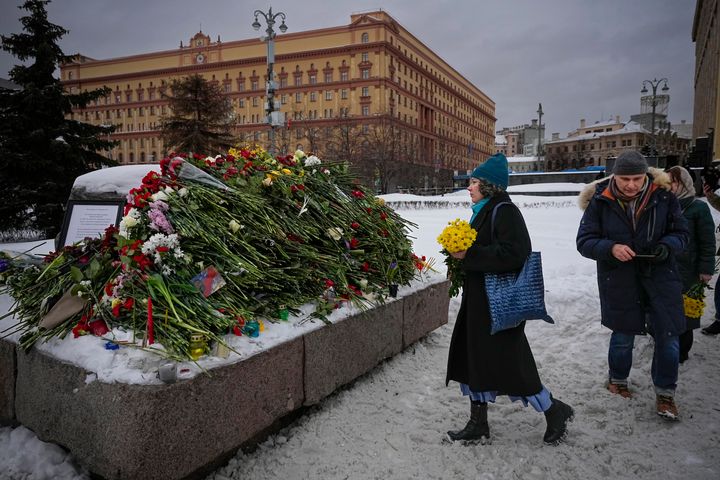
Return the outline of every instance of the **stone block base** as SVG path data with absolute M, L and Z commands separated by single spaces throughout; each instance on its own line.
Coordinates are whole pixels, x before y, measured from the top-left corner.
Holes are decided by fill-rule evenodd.
M 239 362 L 210 370 L 209 374 L 167 385 L 136 385 L 87 382 L 89 372 L 38 351 L 21 352 L 11 343 L 0 340 L 0 424 L 20 423 L 35 432 L 40 439 L 64 446 L 90 471 L 107 479 L 172 479 L 198 476 L 262 433 L 276 428 L 280 419 L 303 406 L 316 403 L 339 387 L 348 383 L 447 321 L 448 301 L 448 282 L 431 285 L 405 297 L 307 333 Z

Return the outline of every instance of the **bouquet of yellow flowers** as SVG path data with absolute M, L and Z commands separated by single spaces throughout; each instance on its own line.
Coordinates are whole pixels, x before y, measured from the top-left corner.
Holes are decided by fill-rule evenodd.
M 452 298 L 457 295 L 464 282 L 464 272 L 461 267 L 461 260 L 452 257 L 451 253 L 461 252 L 468 249 L 473 243 L 477 236 L 477 231 L 473 229 L 467 221 L 457 219 L 448 223 L 437 239 L 440 244 L 443 248 L 442 253 L 445 254 L 445 264 L 447 265 L 448 273 L 451 283 L 449 294 Z
M 700 282 L 690 287 L 687 292 L 683 294 L 684 312 L 686 317 L 692 319 L 700 319 L 703 313 L 705 305 L 704 300 L 707 284 Z
M 448 224 L 437 239 L 441 246 L 449 253 L 456 253 L 468 249 L 476 239 L 477 233 L 470 225 L 467 221 L 456 219 Z

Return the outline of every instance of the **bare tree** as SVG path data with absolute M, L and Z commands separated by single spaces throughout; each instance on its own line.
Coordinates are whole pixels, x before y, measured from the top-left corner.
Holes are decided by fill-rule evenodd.
M 320 156 L 323 154 L 324 136 L 323 129 L 317 121 L 314 110 L 308 110 L 304 108 L 295 108 L 292 113 L 291 125 L 296 132 L 300 130 L 300 135 L 305 141 L 307 146 L 306 148 L 307 152 Z
M 358 122 L 348 115 L 346 111 L 342 111 L 335 119 L 335 123 L 330 133 L 326 138 L 325 147 L 325 156 L 328 160 L 335 161 L 347 161 L 353 163 L 359 161 L 362 150 L 363 141 L 365 137 L 362 126 Z

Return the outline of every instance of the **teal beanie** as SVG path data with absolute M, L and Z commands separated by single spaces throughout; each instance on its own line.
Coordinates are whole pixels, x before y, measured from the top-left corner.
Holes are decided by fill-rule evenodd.
M 487 181 L 505 190 L 508 186 L 509 180 L 509 176 L 508 163 L 506 157 L 501 153 L 497 153 L 490 157 L 483 163 L 474 169 L 471 176 L 483 180 Z

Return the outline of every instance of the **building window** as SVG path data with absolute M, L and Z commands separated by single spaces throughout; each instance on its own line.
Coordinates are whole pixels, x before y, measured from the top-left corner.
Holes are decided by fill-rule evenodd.
M 343 81 L 348 81 L 348 72 L 346 71 L 342 71 L 340 76 L 340 80 Z
M 364 79 L 369 79 L 370 77 L 370 73 L 369 69 L 363 69 L 361 72 L 361 78 Z
M 341 99 L 347 99 L 348 97 L 348 90 L 346 89 L 341 89 Z
M 369 87 L 362 87 L 362 96 L 364 97 L 368 97 L 369 95 Z
M 288 84 L 287 79 L 287 77 L 284 77 L 280 79 L 280 88 L 286 88 Z
M 281 104 L 283 105 L 287 104 L 287 94 L 282 94 L 281 97 Z
M 121 99 L 121 95 L 119 94 L 115 94 L 115 102 L 116 104 L 120 103 Z
M 369 106 L 365 105 L 363 106 L 362 107 L 362 115 L 365 116 L 369 116 Z
M 230 93 L 231 91 L 231 84 L 228 83 L 224 85 L 224 92 L 226 93 Z
M 258 82 L 257 80 L 253 80 L 251 83 L 251 89 L 253 90 L 257 90 L 258 88 Z
M 143 91 L 138 91 L 137 93 L 137 97 L 138 101 L 143 101 L 144 97 L 144 95 Z
M 135 159 L 134 161 L 134 154 L 135 153 L 131 152 L 129 154 L 129 161 L 130 163 L 134 163 Z M 132 146 L 131 147 L 132 149 Z
M 332 73 L 325 73 L 324 76 L 324 81 L 325 83 L 329 83 L 332 82 Z
M 238 104 L 239 108 L 244 108 L 245 106 L 245 99 L 242 99 L 242 98 L 238 100 Z
M 259 97 L 253 97 L 252 100 L 252 105 L 253 107 L 257 107 L 259 104 Z
M 361 43 L 369 43 L 369 34 L 367 33 L 363 33 L 361 36 Z
M 298 75 L 294 77 L 294 85 L 297 86 L 302 86 L 302 77 L 299 75 Z
M 309 84 L 313 85 L 317 83 L 317 75 L 315 74 L 310 74 L 309 77 Z
M 310 99 L 308 99 L 312 102 L 315 102 L 317 98 L 317 93 L 313 91 L 314 92 L 310 92 Z
M 295 95 L 295 102 L 298 103 L 302 102 L 302 93 L 300 92 L 296 92 Z
M 132 100 L 132 94 L 130 93 L 126 93 L 126 102 L 131 102 Z
M 325 100 L 332 100 L 333 96 L 332 95 L 332 91 L 328 90 L 329 91 L 325 91 Z

